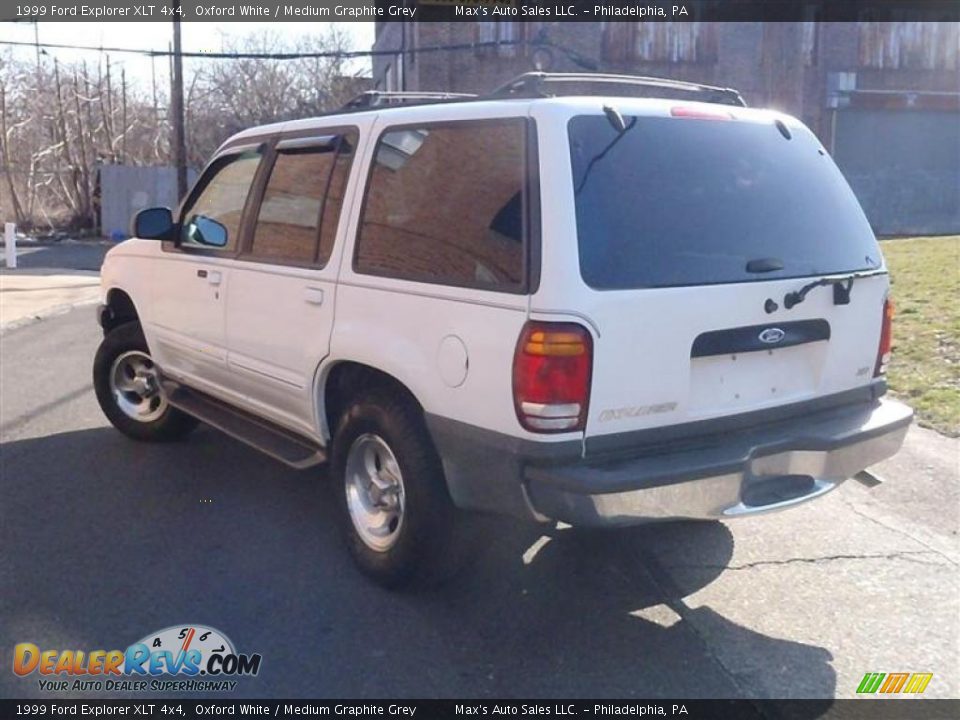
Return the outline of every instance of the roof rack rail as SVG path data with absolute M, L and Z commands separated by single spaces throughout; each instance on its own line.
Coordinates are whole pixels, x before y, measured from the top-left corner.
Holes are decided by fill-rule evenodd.
M 342 110 L 359 110 L 377 107 L 416 104 L 424 104 L 473 99 L 478 96 L 472 94 L 439 92 L 426 92 L 414 91 L 408 92 L 371 90 L 361 93 L 350 100 L 343 106 Z
M 662 78 L 612 74 L 584 73 L 558 73 L 530 72 L 521 75 L 495 89 L 488 97 L 495 98 L 525 98 L 548 97 L 572 93 L 559 91 L 562 85 L 600 86 L 606 94 L 612 86 L 662 89 L 693 94 L 697 100 L 713 103 L 745 107 L 746 104 L 737 90 L 733 89 Z

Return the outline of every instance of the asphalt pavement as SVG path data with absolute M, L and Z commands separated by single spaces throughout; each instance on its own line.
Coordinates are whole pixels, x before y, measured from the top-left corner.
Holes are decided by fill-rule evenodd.
M 620 698 L 788 697 L 851 698 L 866 672 L 933 672 L 925 697 L 958 697 L 960 688 L 960 563 L 957 441 L 914 427 L 903 454 L 874 469 L 886 482 L 870 488 L 853 480 L 817 502 L 784 513 L 724 523 L 672 524 L 590 533 L 491 520 L 479 555 L 456 581 L 439 590 L 391 594 L 356 573 L 339 539 L 324 471 L 293 471 L 205 426 L 181 443 L 151 445 L 130 441 L 109 427 L 92 396 L 91 361 L 100 338 L 91 307 L 83 307 L 5 332 L 0 345 L 0 697 L 47 697 L 34 675 L 23 679 L 10 672 L 13 645 L 30 641 L 44 648 L 119 649 L 162 627 L 199 622 L 223 631 L 241 652 L 262 654 L 260 675 L 240 680 L 237 697 L 390 698 L 420 697 L 507 698 L 615 697 Z
M 18 241 L 17 254 L 18 269 L 57 268 L 65 268 L 82 271 L 99 271 L 105 254 L 115 243 L 104 241 L 89 240 L 83 241 L 65 240 L 57 242 L 50 241 L 40 242 L 22 239 Z M 6 258 L 0 253 L 0 267 L 6 268 Z

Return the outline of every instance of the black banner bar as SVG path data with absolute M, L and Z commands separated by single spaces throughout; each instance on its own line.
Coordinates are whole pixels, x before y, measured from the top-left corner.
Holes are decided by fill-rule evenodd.
M 0 20 L 94 22 L 169 22 L 175 18 L 185 21 L 216 22 L 245 21 L 270 22 L 323 21 L 348 22 L 391 21 L 450 21 L 454 22 L 505 21 L 517 22 L 596 21 L 662 22 L 667 21 L 768 21 L 772 22 L 795 21 L 907 21 L 960 22 L 960 3 L 955 0 L 667 0 L 569 0 L 565 1 L 527 0 L 183 0 L 178 12 L 170 0 L 36 0 L 23 2 L 4 0 L 0 5 Z
M 960 716 L 960 700 L 905 699 L 892 697 L 888 699 L 818 700 L 563 700 L 396 700 L 214 700 L 202 699 L 68 700 L 51 699 L 31 700 L 0 700 L 0 716 L 6 720 L 21 718 L 136 718 L 144 720 L 170 720 L 176 718 L 250 717 L 255 718 L 389 718 L 419 720 L 455 718 L 563 718 L 570 720 L 585 718 L 673 718 L 689 720 L 750 720 L 762 718 L 856 720 L 901 720 L 905 719 L 952 720 Z

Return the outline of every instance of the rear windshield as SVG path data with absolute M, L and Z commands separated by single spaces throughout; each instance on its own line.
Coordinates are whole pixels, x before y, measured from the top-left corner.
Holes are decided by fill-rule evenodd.
M 586 283 L 597 290 L 711 284 L 798 277 L 875 269 L 881 266 L 880 251 L 865 216 L 843 176 L 809 131 L 780 128 L 773 123 L 681 118 L 625 117 L 626 129 L 620 134 L 605 116 L 575 116 L 569 126 L 581 273 Z

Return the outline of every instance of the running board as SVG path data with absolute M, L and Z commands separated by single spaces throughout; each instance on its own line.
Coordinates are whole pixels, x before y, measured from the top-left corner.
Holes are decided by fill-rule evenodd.
M 187 387 L 167 378 L 162 378 L 161 385 L 169 403 L 173 406 L 211 426 L 251 446 L 293 468 L 304 469 L 324 463 L 327 459 L 325 450 L 309 439 L 208 395 Z

